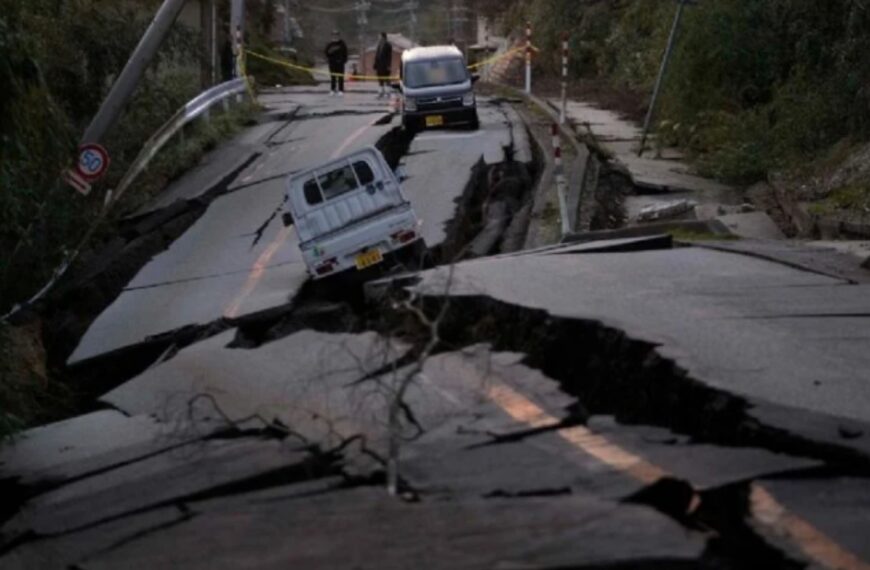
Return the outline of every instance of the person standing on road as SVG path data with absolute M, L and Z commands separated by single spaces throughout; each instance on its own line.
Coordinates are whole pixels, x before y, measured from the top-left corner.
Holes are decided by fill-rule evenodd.
M 374 64 L 374 69 L 379 79 L 379 88 L 378 99 L 388 96 L 387 88 L 390 80 L 393 52 L 392 46 L 388 39 L 386 32 L 382 32 L 375 55 Z
M 328 61 L 331 80 L 331 96 L 344 94 L 344 80 L 345 68 L 348 58 L 348 49 L 346 44 L 341 38 L 338 30 L 334 30 L 332 34 L 332 41 L 325 47 L 325 54 Z

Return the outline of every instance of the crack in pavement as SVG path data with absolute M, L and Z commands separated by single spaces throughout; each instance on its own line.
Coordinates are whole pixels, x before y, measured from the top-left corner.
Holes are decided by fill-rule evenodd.
M 240 269 L 238 270 L 181 279 L 155 283 L 151 284 L 125 288 L 124 292 L 144 290 L 206 280 L 214 279 L 236 275 L 249 273 L 249 269 Z M 302 262 L 291 261 L 287 261 L 268 265 L 267 268 L 274 268 L 298 264 Z

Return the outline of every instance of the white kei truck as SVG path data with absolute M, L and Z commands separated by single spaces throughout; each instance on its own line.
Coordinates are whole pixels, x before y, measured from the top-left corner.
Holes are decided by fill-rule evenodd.
M 292 217 L 284 216 L 285 225 L 293 224 L 299 240 L 299 245 L 309 273 L 316 280 L 340 275 L 347 276 L 373 268 L 388 269 L 399 263 L 417 260 L 425 254 L 426 246 L 419 232 L 420 223 L 410 203 L 404 196 L 399 181 L 380 151 L 373 147 L 368 147 L 314 168 L 290 175 L 287 182 L 286 202 Z

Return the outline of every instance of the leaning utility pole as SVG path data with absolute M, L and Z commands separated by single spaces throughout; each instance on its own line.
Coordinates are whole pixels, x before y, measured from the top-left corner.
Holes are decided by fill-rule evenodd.
M 638 156 L 642 156 L 657 103 L 670 60 L 676 41 L 683 13 L 685 6 L 692 0 L 678 0 L 678 4 L 667 46 L 663 57 L 650 104 L 645 118 L 643 130 Z
M 141 79 L 172 27 L 186 0 L 165 0 L 122 71 L 113 85 L 108 95 L 86 130 L 82 142 L 87 143 L 99 143 L 110 129 L 114 126 L 138 85 Z

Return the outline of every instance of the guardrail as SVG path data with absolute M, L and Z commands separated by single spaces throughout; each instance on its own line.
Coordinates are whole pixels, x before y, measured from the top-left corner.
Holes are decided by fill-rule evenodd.
M 143 146 L 142 150 L 125 173 L 114 192 L 107 194 L 106 204 L 110 205 L 119 199 L 145 169 L 150 162 L 168 141 L 186 125 L 203 115 L 208 117 L 213 106 L 221 102 L 226 111 L 230 98 L 236 97 L 240 102 L 248 88 L 245 79 L 239 78 L 218 85 L 202 93 L 190 101 L 176 112 Z
M 239 78 L 215 86 L 197 96 L 182 107 L 145 142 L 142 149 L 124 175 L 115 190 L 107 193 L 101 212 L 74 249 L 67 256 L 55 270 L 51 279 L 33 296 L 25 302 L 17 304 L 5 315 L 0 316 L 0 322 L 5 322 L 24 308 L 31 306 L 48 294 L 67 271 L 91 237 L 96 229 L 105 218 L 110 208 L 126 191 L 146 168 L 150 162 L 173 136 L 188 124 L 204 115 L 208 117 L 212 108 L 219 103 L 223 105 L 224 110 L 228 110 L 231 99 L 235 97 L 240 103 L 246 94 L 252 96 L 245 78 Z

